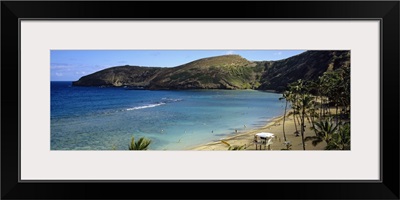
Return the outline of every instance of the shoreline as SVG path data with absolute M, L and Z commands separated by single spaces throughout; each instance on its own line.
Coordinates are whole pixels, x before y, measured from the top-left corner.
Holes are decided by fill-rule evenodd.
M 271 145 L 271 150 L 280 150 L 285 148 L 284 142 L 283 129 L 283 121 L 284 115 L 283 115 L 272 118 L 273 119 L 266 122 L 264 126 L 247 130 L 245 132 L 239 133 L 229 137 L 222 139 L 226 142 L 233 146 L 239 146 L 246 145 L 246 150 L 256 150 L 253 141 L 255 134 L 261 132 L 269 132 L 274 134 L 275 136 Z M 286 115 L 285 126 L 285 133 L 287 140 L 291 142 L 292 145 L 291 150 L 303 150 L 302 145 L 301 136 L 295 136 L 294 131 L 295 133 L 296 129 L 293 119 L 293 115 L 288 116 L 291 110 L 288 110 Z M 211 151 L 216 150 L 228 150 L 229 146 L 221 142 L 221 141 L 216 141 L 210 142 L 192 147 L 187 150 Z M 322 142 L 316 146 L 313 146 L 309 140 L 306 144 L 306 150 L 323 150 L 325 146 Z M 312 126 L 307 122 L 304 136 L 310 136 L 315 135 L 313 131 L 308 128 Z
M 283 115 L 282 115 L 272 118 L 272 119 L 267 121 L 265 125 L 262 126 L 257 128 L 253 128 L 241 133 L 238 133 L 225 138 L 223 138 L 219 141 L 214 141 L 203 144 L 197 145 L 193 147 L 189 148 L 189 150 L 206 150 L 202 148 L 206 147 L 221 144 L 227 146 L 226 147 L 226 149 L 229 147 L 222 143 L 221 142 L 221 140 L 231 143 L 228 141 L 232 141 L 234 140 L 239 138 L 237 137 L 246 136 L 252 134 L 251 136 L 253 137 L 254 136 L 254 132 L 258 132 L 259 130 L 271 128 L 269 127 L 272 126 L 277 123 L 283 120 Z

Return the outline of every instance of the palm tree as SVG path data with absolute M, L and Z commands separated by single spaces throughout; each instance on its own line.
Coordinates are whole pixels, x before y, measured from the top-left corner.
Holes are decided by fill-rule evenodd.
M 312 145 L 315 146 L 320 143 L 320 142 L 325 141 L 328 146 L 327 147 L 329 146 L 333 136 L 336 132 L 339 126 L 337 125 L 339 124 L 334 124 L 331 119 L 327 119 L 325 120 L 320 122 L 316 122 L 315 125 L 316 125 L 317 135 L 315 136 L 309 136 L 305 138 L 305 142 L 306 141 L 312 140 Z
M 132 136 L 130 145 L 129 146 L 129 150 L 147 150 L 149 145 L 150 145 L 151 141 L 151 140 L 148 139 L 143 137 L 141 138 L 136 142 L 135 141 L 134 137 Z
M 293 111 L 292 111 L 295 128 L 295 134 L 296 134 L 300 133 L 298 131 L 296 119 L 296 115 L 298 112 L 298 100 L 295 86 L 293 85 L 296 83 L 293 83 L 288 85 L 288 90 L 286 90 L 286 100 L 291 102 L 291 106 L 293 109 Z
M 327 101 L 328 107 L 325 108 L 328 113 L 329 113 L 329 117 L 331 117 L 331 113 L 329 107 L 329 106 L 331 103 L 335 104 L 335 108 L 338 104 L 337 105 L 337 100 L 339 96 L 338 92 L 338 88 L 340 83 L 338 75 L 338 73 L 334 71 L 327 71 L 329 72 L 325 72 L 321 78 L 321 83 L 322 93 L 327 99 Z
M 339 92 L 338 90 L 339 96 L 338 101 L 342 107 L 343 111 L 342 114 L 346 114 L 348 110 L 348 107 L 350 107 L 350 67 L 345 67 L 338 69 L 337 72 L 339 75 L 340 83 L 339 88 Z
M 322 86 L 323 82 L 324 81 L 323 76 L 318 77 L 318 80 L 316 80 L 315 85 L 315 86 L 317 93 L 317 97 L 318 96 L 320 100 L 319 104 L 320 102 L 319 110 L 320 108 L 319 113 L 319 118 L 321 119 L 323 115 L 323 107 L 324 103 L 323 98 L 323 90 Z M 319 99 L 317 98 L 317 103 Z
M 350 123 L 346 123 L 342 126 L 340 126 L 338 132 L 332 136 L 332 138 L 331 142 L 327 145 L 326 149 L 331 150 L 350 150 Z
M 310 103 L 310 107 L 308 109 L 308 115 L 307 117 L 308 121 L 311 125 L 311 130 L 315 130 L 314 131 L 316 135 L 315 124 L 316 118 L 320 117 L 319 116 L 318 112 L 316 110 L 316 98 L 318 97 L 314 97 L 314 100 Z
M 285 99 L 285 108 L 284 112 L 283 125 L 283 132 L 284 140 L 286 143 L 287 138 L 286 140 L 285 128 L 285 124 L 286 116 L 287 109 L 288 99 L 291 94 L 290 91 L 286 91 L 282 94 L 284 95 L 280 98 L 278 99 L 280 100 Z
M 310 106 L 313 99 L 313 97 L 311 95 L 307 94 L 302 94 L 301 99 L 301 107 L 302 111 L 300 116 L 301 120 L 301 134 L 303 145 L 303 150 L 305 150 L 305 137 L 304 139 L 305 126 L 306 110 L 309 109 L 309 105 Z
M 295 95 L 293 95 L 295 99 L 291 99 L 294 103 L 292 104 L 297 104 L 296 107 L 299 111 L 300 121 L 300 131 L 302 139 L 303 150 L 305 150 L 305 140 L 304 136 L 305 128 L 304 130 L 305 124 L 306 112 L 310 107 L 312 103 L 314 98 L 310 93 L 310 88 L 311 87 L 307 86 L 311 84 L 300 79 L 299 80 L 289 85 L 289 90 Z
M 335 116 L 336 123 L 340 122 L 339 121 L 338 110 L 340 106 L 344 109 L 347 110 L 348 105 L 350 105 L 350 69 L 348 68 L 342 68 L 344 69 L 339 69 L 335 71 L 325 72 L 321 79 L 323 80 L 322 86 L 325 93 L 326 97 L 328 97 L 329 101 L 334 104 L 336 109 Z

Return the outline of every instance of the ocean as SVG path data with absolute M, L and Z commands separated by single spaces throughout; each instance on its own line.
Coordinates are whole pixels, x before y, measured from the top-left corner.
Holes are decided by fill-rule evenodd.
M 157 91 L 143 90 L 131 90 L 120 87 L 74 87 L 71 82 L 58 82 L 52 81 L 51 86 L 51 150 L 127 150 L 132 136 L 136 139 L 143 137 L 152 139 L 149 150 L 186 150 L 199 145 L 223 139 L 234 135 L 236 130 L 240 133 L 263 126 L 275 117 L 283 115 L 285 102 L 279 100 L 281 94 L 250 90 L 161 90 Z

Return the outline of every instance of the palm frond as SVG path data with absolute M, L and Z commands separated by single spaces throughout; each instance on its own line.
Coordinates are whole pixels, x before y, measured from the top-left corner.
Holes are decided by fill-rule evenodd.
M 134 137 L 132 137 L 131 142 L 129 146 L 129 150 L 147 150 L 149 145 L 150 145 L 151 141 L 151 140 L 148 139 L 143 137 L 141 138 L 136 142 L 135 143 Z
M 129 146 L 129 150 L 135 150 L 135 140 L 133 136 L 132 136 L 130 145 Z

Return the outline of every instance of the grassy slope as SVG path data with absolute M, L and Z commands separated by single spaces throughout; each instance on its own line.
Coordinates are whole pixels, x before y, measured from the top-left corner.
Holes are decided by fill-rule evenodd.
M 350 51 L 308 51 L 301 54 L 285 59 L 277 61 L 269 61 L 251 62 L 238 55 L 229 55 L 206 58 L 198 60 L 179 66 L 171 68 L 138 67 L 136 66 L 122 66 L 109 68 L 83 77 L 78 81 L 74 82 L 74 85 L 89 86 L 98 86 L 102 85 L 109 86 L 141 86 L 150 89 L 250 89 L 273 90 L 282 90 L 289 83 L 301 79 L 309 80 L 314 79 L 321 75 L 324 71 L 334 70 L 341 67 L 350 65 Z
M 166 70 L 153 80 L 152 88 L 180 89 L 191 88 L 210 88 L 233 89 L 238 89 L 257 88 L 259 84 L 257 80 L 260 77 L 263 70 L 255 63 L 249 61 L 237 55 L 229 55 L 225 56 L 220 56 L 202 59 L 173 68 Z

